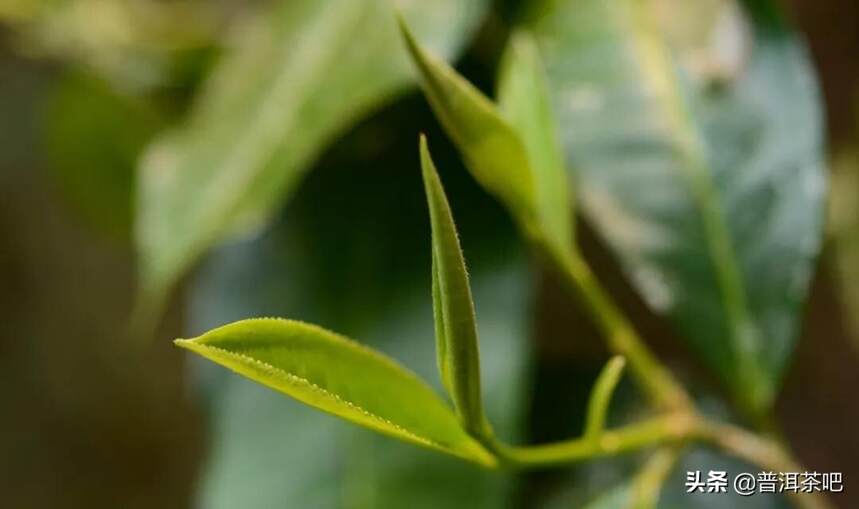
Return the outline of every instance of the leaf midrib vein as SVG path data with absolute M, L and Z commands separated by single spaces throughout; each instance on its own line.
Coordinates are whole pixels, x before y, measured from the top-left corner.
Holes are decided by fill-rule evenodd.
M 252 365 L 269 373 L 286 379 L 289 383 L 303 387 L 336 402 L 344 405 L 375 421 L 379 424 L 385 425 L 420 443 L 445 450 L 450 450 L 441 444 L 429 438 L 417 434 L 406 429 L 352 401 L 346 399 L 337 394 L 330 391 L 301 376 L 245 354 L 210 345 L 197 343 L 197 347 L 215 352 L 243 363 Z
M 734 357 L 746 377 L 757 377 L 760 369 L 755 355 L 757 347 L 748 341 L 744 332 L 751 324 L 746 294 L 735 251 L 712 178 L 712 171 L 708 164 L 701 135 L 694 122 L 682 96 L 667 53 L 668 49 L 655 28 L 647 0 L 633 0 L 633 10 L 635 59 L 656 90 L 659 103 L 669 121 L 669 129 L 676 142 L 685 164 L 678 165 L 683 172 L 702 217 L 709 254 L 715 270 L 725 312 L 730 323 L 729 333 Z

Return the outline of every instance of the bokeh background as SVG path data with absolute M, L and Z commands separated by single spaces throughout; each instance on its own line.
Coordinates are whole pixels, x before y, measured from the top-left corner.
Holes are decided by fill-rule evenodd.
M 131 238 L 134 174 L 141 151 L 158 132 L 182 118 L 207 71 L 216 63 L 232 26 L 264 3 L 224 0 L 199 5 L 192 2 L 34 2 L 6 0 L 0 5 L 0 403 L 0 506 L 12 508 L 351 507 L 420 507 L 417 501 L 435 494 L 434 508 L 465 501 L 471 507 L 572 507 L 621 478 L 633 459 L 512 478 L 482 474 L 427 453 L 412 453 L 299 406 L 187 357 L 168 341 L 247 316 L 284 315 L 317 322 L 371 342 L 434 380 L 429 287 L 428 227 L 416 159 L 416 133 L 427 130 L 452 201 L 473 276 L 485 350 L 494 417 L 511 424 L 503 432 L 533 442 L 566 438 L 580 429 L 583 399 L 607 354 L 586 315 L 527 255 L 504 211 L 471 181 L 419 93 L 413 89 L 351 128 L 326 149 L 286 206 L 263 232 L 216 248 L 174 292 L 152 343 L 144 348 L 127 333 L 135 294 L 135 256 Z M 832 184 L 827 234 L 804 316 L 801 339 L 778 403 L 778 417 L 799 458 L 819 471 L 843 471 L 847 493 L 833 500 L 842 508 L 859 506 L 859 284 L 859 8 L 854 0 L 784 0 L 783 5 L 809 45 L 824 94 Z M 585 254 L 657 351 L 704 394 L 718 394 L 718 386 L 687 353 L 665 320 L 651 314 L 626 281 L 598 236 L 581 224 Z M 501 43 L 522 2 L 499 1 L 457 62 L 457 68 L 485 89 L 491 89 Z M 625 387 L 619 405 L 634 409 L 637 397 Z M 723 462 L 695 452 L 689 462 Z

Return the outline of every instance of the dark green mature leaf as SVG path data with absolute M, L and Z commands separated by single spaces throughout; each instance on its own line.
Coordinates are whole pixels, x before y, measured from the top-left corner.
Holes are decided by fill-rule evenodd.
M 492 467 L 497 461 L 465 433 L 450 410 L 422 380 L 382 354 L 319 327 L 299 322 L 275 319 L 252 319 L 238 322 L 215 329 L 195 339 L 177 340 L 176 344 L 233 370 L 257 382 L 284 393 L 306 404 L 382 433 L 426 447 L 436 449 Z
M 411 76 L 410 67 L 397 41 L 393 4 L 444 54 L 451 55 L 479 21 L 487 3 L 482 0 L 464 3 L 451 0 L 424 2 L 377 0 L 293 0 L 275 3 L 275 10 L 263 12 L 247 26 L 244 35 L 215 71 L 185 125 L 156 142 L 142 163 L 138 193 L 137 239 L 140 256 L 144 312 L 153 312 L 177 278 L 211 246 L 233 233 L 260 224 L 296 184 L 325 144 L 351 123 L 405 86 Z
M 464 260 L 451 210 L 427 146 L 426 138 L 421 136 L 420 151 L 423 180 L 429 208 L 432 231 L 432 285 L 438 362 L 441 378 L 454 403 L 460 420 L 465 429 L 473 434 L 487 436 L 492 433 L 483 411 L 480 378 L 479 347 L 473 301 Z
M 423 89 L 430 104 L 448 134 L 460 150 L 469 170 L 482 185 L 502 201 L 528 235 L 546 242 L 559 257 L 568 256 L 572 243 L 571 207 L 548 100 L 548 93 L 538 55 L 528 36 L 521 34 L 515 37 L 505 59 L 501 87 L 502 111 L 456 71 L 421 47 L 410 33 L 408 27 L 402 22 L 401 29 L 413 60 L 421 73 Z
M 820 241 L 825 182 L 821 159 L 821 126 L 817 90 L 805 50 L 768 0 L 746 1 L 745 8 L 723 1 L 706 40 L 715 40 L 707 53 L 663 37 L 649 2 L 588 0 L 579 2 L 548 2 L 534 24 L 547 66 L 570 168 L 576 170 L 585 211 L 617 252 L 639 290 L 653 308 L 670 316 L 705 360 L 719 373 L 744 405 L 756 411 L 771 404 L 795 343 L 797 322 Z

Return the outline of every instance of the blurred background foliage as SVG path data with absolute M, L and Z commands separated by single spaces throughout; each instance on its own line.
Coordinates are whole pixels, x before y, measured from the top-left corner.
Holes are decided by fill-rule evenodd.
M 504 210 L 473 183 L 411 82 L 409 67 L 380 1 L 8 0 L 0 2 L 0 367 L 5 414 L 0 423 L 0 500 L 4 507 L 321 507 L 578 507 L 613 488 L 600 507 L 615 507 L 636 456 L 527 476 L 499 475 L 381 438 L 324 416 L 214 367 L 188 361 L 167 341 L 248 316 L 288 316 L 325 325 L 388 352 L 429 380 L 435 380 L 429 278 L 429 229 L 417 163 L 417 132 L 427 131 L 454 210 L 475 289 L 489 416 L 507 439 L 537 442 L 568 437 L 580 431 L 585 395 L 607 355 L 592 324 L 554 280 L 530 260 Z M 859 502 L 859 407 L 852 392 L 859 384 L 855 364 L 859 349 L 859 11 L 852 0 L 782 1 L 779 5 L 806 38 L 822 86 L 832 178 L 828 226 L 794 358 L 777 403 L 778 415 L 801 460 L 819 470 L 844 472 L 847 493 L 834 502 L 852 508 Z M 484 90 L 493 89 L 496 66 L 510 28 L 531 11 L 531 1 L 438 2 L 430 8 L 405 0 L 397 2 L 425 41 L 456 61 L 457 69 Z M 654 0 L 664 34 L 687 74 L 713 88 L 730 81 L 743 64 L 745 34 L 729 23 L 713 39 L 706 28 L 725 2 Z M 685 347 L 666 319 L 653 314 L 625 277 L 601 236 L 586 223 L 578 226 L 585 254 L 652 344 L 714 412 L 724 412 L 719 384 Z M 147 254 L 162 249 L 173 265 L 151 292 L 168 300 L 154 340 L 144 349 L 129 334 L 138 271 L 147 272 Z M 149 188 L 181 167 L 187 182 L 153 221 L 170 230 L 140 233 L 139 207 Z M 679 493 L 685 469 L 744 468 L 706 451 L 694 451 L 668 483 L 667 507 L 692 507 Z M 243 144 L 257 141 L 258 160 L 208 191 L 201 184 L 212 167 L 228 168 Z M 637 414 L 639 396 L 623 385 L 613 420 Z M 290 100 L 303 123 L 268 113 Z M 739 507 L 737 500 L 701 498 L 694 507 Z M 782 507 L 780 498 L 744 499 L 742 507 Z M 222 200 L 229 213 L 211 212 L 213 200 Z M 246 182 L 225 199 L 223 189 Z

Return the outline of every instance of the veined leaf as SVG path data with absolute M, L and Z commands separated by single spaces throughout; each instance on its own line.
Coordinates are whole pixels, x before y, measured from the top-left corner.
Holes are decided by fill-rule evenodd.
M 527 234 L 545 241 L 561 256 L 567 256 L 572 246 L 571 210 L 567 184 L 549 105 L 548 92 L 536 49 L 525 34 L 520 34 L 514 38 L 505 60 L 500 90 L 501 110 L 452 68 L 422 48 L 411 34 L 405 22 L 400 21 L 404 39 L 422 79 L 421 83 L 428 101 L 448 134 L 461 152 L 467 167 L 482 186 L 500 199 Z
M 432 232 L 432 282 L 434 313 L 436 328 L 438 364 L 442 380 L 455 405 L 459 418 L 466 430 L 473 434 L 485 436 L 492 433 L 483 411 L 480 378 L 479 349 L 474 306 L 464 260 L 451 210 L 427 146 L 426 138 L 422 136 L 420 143 L 421 164 L 425 190 L 429 207 Z
M 564 156 L 558 136 L 550 98 L 550 93 L 539 51 L 532 36 L 526 32 L 518 32 L 512 36 L 502 62 L 499 80 L 498 102 L 502 114 L 517 130 L 524 143 L 531 169 L 534 175 L 535 194 L 534 201 L 543 234 L 558 256 L 565 256 L 573 247 L 572 203 L 568 177 L 564 167 Z
M 585 211 L 618 254 L 639 291 L 653 308 L 670 316 L 698 352 L 727 383 L 738 400 L 754 412 L 771 405 L 796 340 L 798 319 L 819 246 L 826 184 L 822 165 L 820 110 L 813 75 L 805 50 L 768 0 L 748 0 L 742 6 L 722 0 L 710 27 L 711 53 L 687 50 L 682 44 L 667 39 L 657 25 L 654 3 L 640 0 L 609 2 L 589 0 L 577 2 L 547 2 L 533 24 L 544 57 L 570 169 L 575 169 Z
M 392 149 L 360 157 L 330 159 L 310 175 L 302 191 L 290 200 L 278 221 L 257 238 L 218 247 L 195 275 L 188 290 L 188 330 L 205 331 L 246 316 L 297 316 L 363 340 L 414 371 L 441 395 L 445 390 L 437 381 L 430 282 L 426 275 L 431 253 L 426 221 L 426 202 L 420 178 L 401 169 L 415 163 L 413 136 L 426 122 L 415 107 L 403 105 L 383 114 L 349 134 L 340 146 L 360 148 L 368 133 L 390 139 Z M 201 471 L 195 505 L 209 509 L 331 508 L 496 509 L 511 507 L 520 480 L 510 472 L 493 470 L 421 447 L 413 447 L 331 417 L 202 359 L 191 364 L 196 396 L 206 405 L 210 447 Z M 481 343 L 483 404 L 497 434 L 509 439 L 519 440 L 528 354 L 530 271 L 514 230 L 505 222 L 484 228 L 498 211 L 460 169 L 445 179 L 446 188 L 470 204 L 480 200 L 481 205 L 457 209 L 457 228 L 469 241 L 469 279 L 474 297 L 479 331 L 492 340 Z M 438 146 L 432 154 L 449 160 L 456 155 Z M 349 221 L 344 221 L 342 211 L 351 210 Z M 391 116 L 408 121 L 391 122 Z
M 404 87 L 413 74 L 404 53 L 397 43 L 393 4 L 445 55 L 451 55 L 475 26 L 487 6 L 485 0 L 464 3 L 451 0 L 417 2 L 406 0 L 292 0 L 274 3 L 274 12 L 266 11 L 250 22 L 235 47 L 214 71 L 199 100 L 184 125 L 155 143 L 141 163 L 138 187 L 136 237 L 140 256 L 141 300 L 144 315 L 155 312 L 172 285 L 209 247 L 234 233 L 259 225 L 287 196 L 327 142 L 367 112 Z
M 188 349 L 262 384 L 288 395 L 306 404 L 382 433 L 413 443 L 442 451 L 489 466 L 495 465 L 495 459 L 461 428 L 454 415 L 426 384 L 416 376 L 381 354 L 319 327 L 299 322 L 273 319 L 256 319 L 237 322 L 213 330 L 195 339 L 176 341 L 177 345 Z

